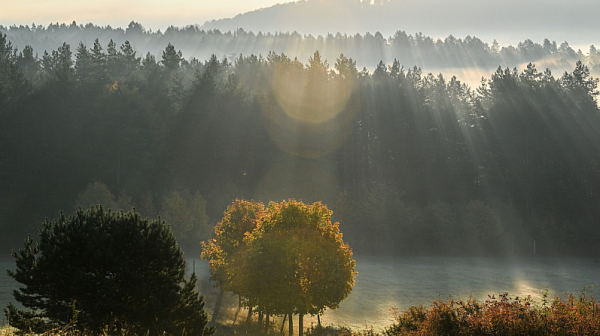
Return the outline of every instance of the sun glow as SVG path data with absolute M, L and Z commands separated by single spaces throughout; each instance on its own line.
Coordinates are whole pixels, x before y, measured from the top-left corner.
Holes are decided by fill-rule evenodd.
M 302 71 L 296 71 L 285 65 L 278 65 L 274 71 L 271 80 L 272 95 L 263 106 L 263 112 L 266 117 L 268 130 L 271 137 L 280 148 L 288 153 L 303 157 L 314 158 L 320 157 L 340 147 L 346 140 L 351 133 L 352 126 L 359 109 L 357 101 L 353 101 L 354 80 L 324 81 L 311 78 L 310 70 L 307 75 Z
M 310 77 L 292 74 L 283 67 L 276 67 L 272 82 L 272 89 L 276 100 L 287 116 L 295 120 L 315 124 L 321 124 L 331 120 L 340 114 L 346 107 L 352 92 L 354 85 L 354 81 L 352 80 L 338 82 L 337 85 L 328 85 L 318 80 L 313 81 Z

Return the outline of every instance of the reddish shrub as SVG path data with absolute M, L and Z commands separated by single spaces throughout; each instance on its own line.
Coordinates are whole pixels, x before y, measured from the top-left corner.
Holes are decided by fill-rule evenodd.
M 595 301 L 592 297 L 587 297 L 584 292 L 580 297 L 569 294 L 565 300 L 558 297 L 550 304 L 544 301 L 542 305 L 535 305 L 530 297 L 523 299 L 509 297 L 506 292 L 498 297 L 490 296 L 484 303 L 480 303 L 470 297 L 467 301 L 450 299 L 446 301 L 440 300 L 434 301 L 430 307 L 414 306 L 403 312 L 393 311 L 397 322 L 383 332 L 388 336 L 397 335 L 419 335 L 423 336 L 432 335 L 600 335 L 600 302 Z

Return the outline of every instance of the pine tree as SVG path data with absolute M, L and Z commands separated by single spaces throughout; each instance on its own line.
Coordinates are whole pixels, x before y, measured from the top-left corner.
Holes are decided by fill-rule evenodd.
M 175 51 L 175 48 L 170 42 L 162 53 L 162 63 L 169 72 L 179 69 L 180 64 L 183 59 L 181 51 Z
M 60 217 L 52 221 L 47 220 L 39 231 L 39 241 L 28 238 L 23 249 L 13 252 L 16 263 L 16 270 L 7 273 L 23 286 L 13 294 L 16 300 L 28 310 L 22 310 L 11 304 L 6 307 L 5 312 L 11 326 L 25 332 L 43 333 L 55 328 L 80 330 L 93 335 L 109 334 L 136 335 L 180 335 L 184 334 L 211 335 L 215 328 L 206 328 L 207 318 L 202 297 L 194 290 L 197 278 L 194 274 L 189 280 L 185 279 L 186 262 L 168 226 L 164 222 L 143 220 L 137 212 L 115 214 L 96 207 L 86 211 L 79 210 L 76 215 L 68 217 L 61 213 Z

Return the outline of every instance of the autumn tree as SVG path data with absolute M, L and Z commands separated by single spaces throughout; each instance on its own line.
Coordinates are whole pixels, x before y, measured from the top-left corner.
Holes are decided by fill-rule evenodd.
M 249 246 L 246 262 L 243 266 L 246 273 L 249 303 L 256 305 L 260 311 L 269 314 L 290 314 L 290 336 L 293 332 L 292 315 L 298 313 L 300 336 L 303 332 L 303 315 L 308 314 L 320 314 L 327 308 L 335 309 L 350 293 L 354 284 L 355 274 L 355 263 L 349 246 L 343 242 L 338 223 L 331 224 L 331 211 L 319 202 L 308 205 L 298 201 L 290 200 L 279 203 L 270 202 L 265 214 L 260 220 L 256 229 L 246 239 Z
M 221 301 L 224 291 L 229 291 L 237 295 L 242 299 L 247 291 L 244 287 L 244 279 L 246 275 L 240 272 L 241 268 L 239 266 L 242 261 L 243 254 L 247 249 L 244 239 L 246 235 L 252 232 L 257 226 L 258 220 L 264 211 L 264 205 L 260 202 L 241 200 L 235 200 L 227 209 L 224 213 L 224 217 L 215 225 L 215 238 L 201 244 L 203 248 L 201 255 L 202 258 L 209 261 L 210 269 L 210 278 L 221 290 L 213 315 L 213 320 L 217 319 Z

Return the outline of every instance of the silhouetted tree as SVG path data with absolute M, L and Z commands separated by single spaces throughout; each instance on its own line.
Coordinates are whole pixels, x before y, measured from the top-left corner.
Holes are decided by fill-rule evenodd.
M 16 262 L 16 271 L 9 271 L 9 275 L 24 286 L 14 293 L 16 300 L 29 310 L 22 310 L 11 304 L 5 309 L 10 325 L 22 331 L 40 333 L 60 328 L 71 329 L 96 334 L 114 332 L 122 334 L 179 335 L 185 333 L 211 336 L 215 329 L 206 327 L 207 322 L 203 299 L 195 290 L 197 277 L 193 274 L 189 280 L 185 279 L 186 262 L 169 228 L 164 222 L 144 220 L 135 212 L 117 214 L 104 211 L 100 206 L 86 211 L 79 210 L 74 216 L 61 215 L 57 220 L 45 222 L 39 233 L 39 241 L 28 238 L 23 249 L 13 252 Z

